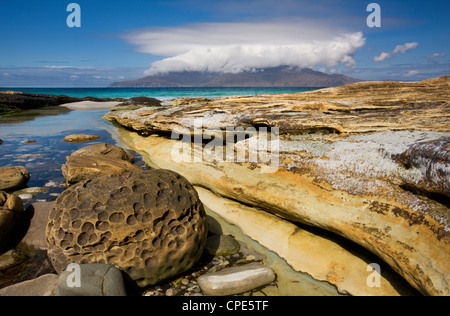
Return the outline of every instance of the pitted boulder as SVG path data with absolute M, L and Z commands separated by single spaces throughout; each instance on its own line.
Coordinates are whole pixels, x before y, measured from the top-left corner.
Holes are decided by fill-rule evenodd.
M 207 232 L 207 224 L 205 211 L 196 191 L 188 181 L 177 173 L 166 170 L 149 170 L 144 171 L 105 176 L 90 181 L 80 182 L 66 190 L 57 200 L 54 208 L 50 214 L 46 235 L 48 246 L 48 255 L 56 271 L 60 273 L 71 263 L 103 263 L 115 265 L 127 273 L 140 286 L 155 284 L 164 279 L 172 277 L 191 268 L 200 257 L 206 242 Z

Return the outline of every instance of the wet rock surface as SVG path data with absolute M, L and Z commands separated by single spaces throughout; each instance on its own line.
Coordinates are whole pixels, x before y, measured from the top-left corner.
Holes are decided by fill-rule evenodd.
M 368 82 L 298 94 L 223 98 L 216 100 L 179 99 L 168 106 L 142 108 L 135 110 L 114 111 L 106 115 L 106 119 L 124 127 L 119 129 L 122 139 L 133 149 L 147 156 L 146 161 L 154 167 L 173 170 L 185 176 L 192 184 L 207 188 L 218 195 L 266 210 L 288 220 L 321 228 L 344 237 L 362 246 L 383 260 L 412 285 L 424 294 L 447 295 L 450 287 L 449 210 L 444 198 L 448 196 L 448 162 L 446 158 L 449 149 L 444 140 L 450 137 L 449 106 L 450 80 L 447 76 L 415 83 L 381 82 Z M 267 172 L 267 161 L 226 162 L 222 155 L 206 162 L 202 145 L 194 145 L 188 160 L 173 154 L 173 147 L 180 148 L 179 138 L 169 139 L 174 131 L 187 136 L 183 141 L 222 132 L 218 139 L 226 139 L 227 127 L 254 128 L 247 137 L 234 143 L 234 152 L 245 151 L 247 159 L 252 153 L 258 156 L 272 150 L 277 153 L 275 167 Z M 279 128 L 279 149 L 269 146 L 276 144 L 268 138 L 265 148 L 255 147 L 251 137 L 266 136 L 259 131 L 263 128 Z M 202 126 L 198 128 L 198 120 L 202 120 Z M 194 162 L 191 157 L 201 157 Z
M 195 190 L 184 178 L 173 172 L 164 170 L 149 170 L 101 177 L 74 185 L 68 189 L 57 199 L 56 206 L 50 214 L 47 231 L 48 253 L 54 267 L 59 274 L 69 263 L 89 263 L 96 262 L 117 265 L 141 286 L 153 284 L 188 270 L 201 256 L 206 240 L 207 227 L 206 216 L 202 205 Z

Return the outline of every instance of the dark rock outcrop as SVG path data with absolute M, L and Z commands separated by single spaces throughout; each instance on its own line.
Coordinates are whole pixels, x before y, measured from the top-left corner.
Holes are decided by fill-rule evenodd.
M 58 106 L 63 104 L 86 101 L 103 102 L 123 102 L 123 105 L 158 106 L 160 105 L 160 101 L 154 98 L 142 97 L 138 97 L 130 99 L 116 98 L 101 98 L 91 97 L 79 98 L 62 95 L 55 95 L 33 94 L 14 91 L 0 91 L 0 115 L 21 110 L 40 109 L 38 108 L 53 107 Z
M 33 94 L 18 92 L 6 91 L 8 92 L 0 92 L 0 113 L 5 112 L 17 110 L 24 110 L 40 108 L 47 107 L 56 106 L 67 103 L 76 102 L 82 101 L 83 99 L 65 96 L 63 95 L 60 96 L 50 95 Z

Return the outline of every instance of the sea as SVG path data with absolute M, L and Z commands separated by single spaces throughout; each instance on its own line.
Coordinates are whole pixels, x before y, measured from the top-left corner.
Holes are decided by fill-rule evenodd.
M 13 166 L 24 166 L 32 175 L 27 187 L 34 188 L 44 188 L 46 192 L 31 195 L 26 193 L 22 194 L 27 205 L 35 202 L 55 200 L 64 190 L 64 178 L 61 172 L 61 167 L 65 164 L 66 156 L 83 147 L 97 143 L 106 143 L 120 146 L 128 149 L 118 135 L 116 127 L 101 118 L 110 110 L 70 110 L 64 107 L 51 107 L 51 108 L 22 111 L 7 115 L 0 116 L 0 138 L 3 142 L 0 146 L 0 167 Z M 126 99 L 134 97 L 151 97 L 161 100 L 171 100 L 183 97 L 201 97 L 213 99 L 228 96 L 293 93 L 314 90 L 310 88 L 297 88 L 130 88 L 0 88 L 0 91 L 17 91 L 35 94 L 64 95 L 74 97 L 121 98 Z M 86 134 L 100 136 L 100 140 L 87 143 L 74 144 L 64 142 L 62 138 L 72 134 Z M 145 168 L 145 165 L 138 153 L 134 153 L 138 164 Z
M 211 88 L 206 88 L 0 88 L 0 91 L 18 91 L 26 93 L 39 94 L 64 95 L 81 98 L 86 97 L 109 98 L 121 98 L 128 99 L 134 97 L 150 97 L 162 100 L 170 100 L 183 97 L 192 97 L 217 98 L 229 96 L 272 94 L 294 93 L 315 90 L 318 88 L 306 88 L 302 87 L 292 88 L 285 88 L 281 87 L 271 88 L 263 88 L 259 87 L 249 88 L 248 87 L 242 88 L 237 87 L 223 88 Z

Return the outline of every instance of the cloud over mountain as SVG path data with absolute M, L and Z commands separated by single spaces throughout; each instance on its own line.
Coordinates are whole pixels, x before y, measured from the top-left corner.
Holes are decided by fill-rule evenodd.
M 303 22 L 225 23 L 202 23 L 179 27 L 158 27 L 136 30 L 124 35 L 125 40 L 136 47 L 136 52 L 165 57 L 161 60 L 154 62 L 145 74 L 150 75 L 161 73 L 188 71 L 199 71 L 237 73 L 257 69 L 284 66 L 293 66 L 303 68 L 318 66 L 335 67 L 342 64 L 348 67 L 355 67 L 356 63 L 353 56 L 358 49 L 364 46 L 365 40 L 361 32 L 351 33 L 308 21 Z

